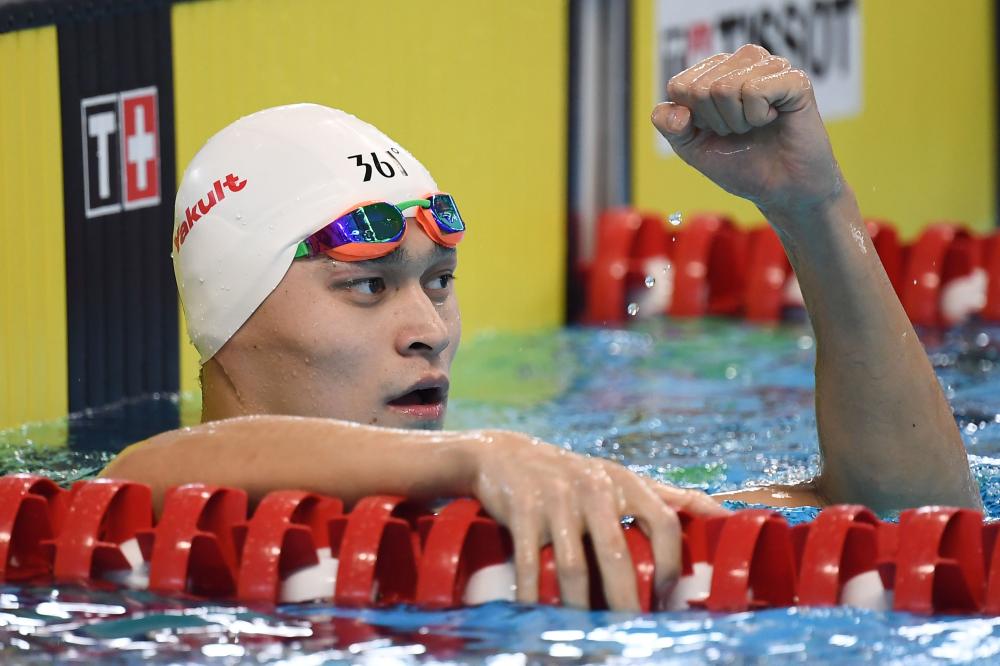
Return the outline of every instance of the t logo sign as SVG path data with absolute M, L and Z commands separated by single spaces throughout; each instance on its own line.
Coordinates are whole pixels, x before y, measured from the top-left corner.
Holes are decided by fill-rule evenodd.
M 89 218 L 160 204 L 159 143 L 157 108 L 157 91 L 155 87 L 147 87 L 118 93 L 93 97 L 81 100 L 81 109 L 85 216 Z

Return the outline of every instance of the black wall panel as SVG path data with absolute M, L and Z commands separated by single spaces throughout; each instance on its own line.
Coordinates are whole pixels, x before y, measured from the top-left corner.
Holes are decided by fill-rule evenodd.
M 170 3 L 109 4 L 100 11 L 58 24 L 66 240 L 69 407 L 71 411 L 113 403 L 124 398 L 179 389 L 178 307 L 169 253 L 176 168 L 174 135 Z M 172 424 L 149 424 L 152 431 Z

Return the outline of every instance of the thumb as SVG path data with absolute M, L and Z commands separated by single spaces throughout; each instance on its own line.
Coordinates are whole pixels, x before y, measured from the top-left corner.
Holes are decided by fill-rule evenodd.
M 659 103 L 654 109 L 651 118 L 652 123 L 678 154 L 682 153 L 685 147 L 695 139 L 695 129 L 689 109 L 673 102 Z

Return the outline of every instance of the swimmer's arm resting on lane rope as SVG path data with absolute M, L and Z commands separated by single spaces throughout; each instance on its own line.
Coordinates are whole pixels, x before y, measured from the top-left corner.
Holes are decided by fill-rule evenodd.
M 242 488 L 254 502 L 273 490 L 299 489 L 335 496 L 350 504 L 371 493 L 399 494 L 418 499 L 429 499 L 444 491 L 460 493 L 471 489 L 472 459 L 468 452 L 475 435 L 464 437 L 459 433 L 396 430 L 370 427 L 336 420 L 264 415 L 228 419 L 170 431 L 128 447 L 102 471 L 101 476 L 137 481 L 151 486 L 158 512 L 167 488 L 192 482 Z
M 233 418 L 170 431 L 128 447 L 103 470 L 100 476 L 132 480 L 151 485 L 157 511 L 168 487 L 197 482 L 242 488 L 256 501 L 271 491 L 294 488 L 336 496 L 350 504 L 370 494 L 399 494 L 419 500 L 443 497 L 488 495 L 490 484 L 503 484 L 510 489 L 530 494 L 540 484 L 598 471 L 610 471 L 615 484 L 630 493 L 632 486 L 652 489 L 669 506 L 706 514 L 719 511 L 718 504 L 700 491 L 675 488 L 637 475 L 611 461 L 581 456 L 521 433 L 494 430 L 436 431 L 393 429 L 322 418 L 262 415 Z
M 104 470 L 104 476 L 137 481 L 152 486 L 155 510 L 162 511 L 165 492 L 169 487 L 194 482 L 243 488 L 254 502 L 272 490 L 301 489 L 341 498 L 349 506 L 368 494 L 396 494 L 418 499 L 474 495 L 489 514 L 510 530 L 514 547 L 518 600 L 525 603 L 537 602 L 538 554 L 543 544 L 554 543 L 562 598 L 570 605 L 587 608 L 589 598 L 583 535 L 589 534 L 602 574 L 603 587 L 612 609 L 637 611 L 639 606 L 630 554 L 619 522 L 621 516 L 632 515 L 651 541 L 656 589 L 671 588 L 681 568 L 679 509 L 707 516 L 727 512 L 701 491 L 679 489 L 638 476 L 612 461 L 582 456 L 519 433 L 500 431 L 436 432 L 389 429 L 326 419 L 267 415 L 229 419 L 164 433 L 127 449 Z

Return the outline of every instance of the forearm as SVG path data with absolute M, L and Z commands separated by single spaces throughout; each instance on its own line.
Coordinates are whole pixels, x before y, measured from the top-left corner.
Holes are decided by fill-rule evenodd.
M 781 211 L 764 211 L 779 232 L 799 281 L 816 337 L 816 408 L 823 467 L 816 488 L 830 502 L 860 502 L 882 511 L 930 503 L 978 507 L 980 502 L 957 427 L 924 350 L 892 288 L 867 233 L 852 192 L 846 186 L 835 201 L 819 210 L 789 214 Z
M 294 488 L 336 496 L 350 504 L 366 495 L 382 493 L 424 498 L 469 494 L 475 475 L 473 460 L 475 448 L 490 443 L 488 432 L 433 432 L 384 429 L 331 420 L 275 416 L 257 416 L 220 421 L 162 434 L 125 451 L 106 468 L 101 476 L 134 480 L 151 485 L 156 506 L 160 507 L 165 490 L 172 486 L 196 482 L 243 488 L 254 501 L 273 490 Z

